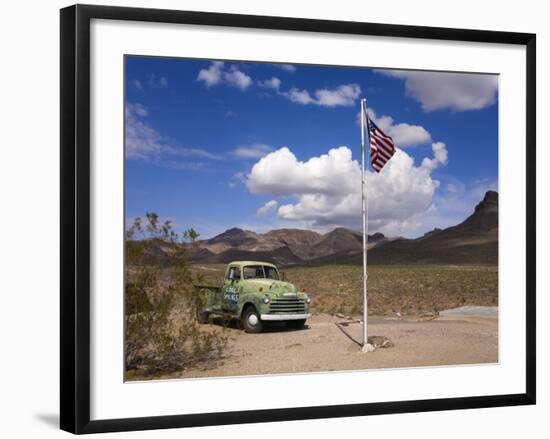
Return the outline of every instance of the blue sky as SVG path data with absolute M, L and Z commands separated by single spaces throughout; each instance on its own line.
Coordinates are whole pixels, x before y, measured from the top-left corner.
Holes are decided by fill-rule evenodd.
M 393 236 L 418 236 L 436 227 L 447 227 L 464 219 L 488 189 L 496 189 L 498 178 L 498 76 L 387 70 L 363 68 L 273 64 L 127 56 L 125 60 L 125 97 L 126 215 L 128 219 L 153 211 L 173 221 L 178 232 L 193 226 L 205 239 L 234 226 L 261 232 L 282 227 L 314 229 L 323 232 L 339 226 L 360 229 L 360 128 L 358 123 L 359 99 L 364 96 L 368 102 L 370 116 L 396 143 L 398 152 L 379 174 L 369 171 L 367 177 L 369 200 L 369 229 Z

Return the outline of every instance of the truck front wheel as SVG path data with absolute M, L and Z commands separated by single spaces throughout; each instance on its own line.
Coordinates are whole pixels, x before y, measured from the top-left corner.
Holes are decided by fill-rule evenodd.
M 259 315 L 256 310 L 254 306 L 248 306 L 244 311 L 242 315 L 242 324 L 246 333 L 258 333 L 262 331 L 262 323 Z

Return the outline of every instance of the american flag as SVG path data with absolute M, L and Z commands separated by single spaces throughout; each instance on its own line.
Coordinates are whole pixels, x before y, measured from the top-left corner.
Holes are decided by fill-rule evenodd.
M 378 128 L 376 124 L 368 118 L 367 119 L 370 141 L 371 163 L 374 170 L 378 173 L 391 158 L 395 152 L 395 146 L 393 140 Z

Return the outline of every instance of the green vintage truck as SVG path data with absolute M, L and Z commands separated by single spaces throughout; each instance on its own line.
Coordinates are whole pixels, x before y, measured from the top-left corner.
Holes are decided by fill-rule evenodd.
M 298 329 L 304 326 L 305 322 L 311 315 L 309 309 L 310 299 L 304 291 L 298 292 L 292 283 L 282 281 L 279 271 L 275 265 L 266 262 L 248 261 L 235 261 L 228 264 L 226 269 L 223 286 L 219 287 L 199 286 L 195 287 L 200 295 L 203 306 L 198 311 L 198 321 L 205 324 L 212 315 L 233 318 L 239 321 L 246 332 L 253 333 L 261 332 L 265 322 L 279 321 L 284 322 L 288 327 Z

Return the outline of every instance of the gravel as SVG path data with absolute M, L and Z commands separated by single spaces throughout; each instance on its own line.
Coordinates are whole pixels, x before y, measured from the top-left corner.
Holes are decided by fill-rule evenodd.
M 393 346 L 366 354 L 361 354 L 362 324 L 348 321 L 343 326 L 341 318 L 324 314 L 313 316 L 302 330 L 288 330 L 281 324 L 259 334 L 249 334 L 237 329 L 229 329 L 231 339 L 222 365 L 210 370 L 190 369 L 159 378 L 180 378 L 255 375 L 287 373 L 316 372 L 389 368 L 489 363 L 498 363 L 498 321 L 495 317 L 497 309 L 486 307 L 464 307 L 451 311 L 465 314 L 441 315 L 433 320 L 425 321 L 400 320 L 388 321 L 376 316 L 369 318 L 369 336 L 384 336 L 392 340 Z

